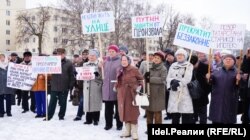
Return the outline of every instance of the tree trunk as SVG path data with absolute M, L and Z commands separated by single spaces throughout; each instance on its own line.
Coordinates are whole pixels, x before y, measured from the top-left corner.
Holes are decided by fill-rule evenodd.
M 41 55 L 42 53 L 42 35 L 38 35 L 38 54 Z

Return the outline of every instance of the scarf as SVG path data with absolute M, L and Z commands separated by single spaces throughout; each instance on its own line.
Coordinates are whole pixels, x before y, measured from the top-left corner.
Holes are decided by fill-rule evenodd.
M 0 62 L 0 68 L 6 70 L 8 65 L 8 63 L 6 62 Z

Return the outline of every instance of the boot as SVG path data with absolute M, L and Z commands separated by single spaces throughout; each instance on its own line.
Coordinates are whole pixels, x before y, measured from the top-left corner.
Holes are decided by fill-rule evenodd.
M 134 140 L 138 140 L 138 125 L 137 124 L 135 125 L 136 124 L 131 124 L 131 128 L 132 138 Z
M 131 124 L 129 123 L 125 123 L 125 130 L 121 136 L 119 137 L 123 138 L 126 138 L 131 136 Z

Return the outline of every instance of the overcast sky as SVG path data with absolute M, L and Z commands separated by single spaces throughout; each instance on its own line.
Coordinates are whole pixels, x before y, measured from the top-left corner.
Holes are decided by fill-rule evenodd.
M 194 15 L 195 19 L 199 19 L 202 17 L 207 17 L 211 19 L 214 23 L 222 24 L 226 24 L 226 23 L 230 24 L 235 23 L 245 24 L 247 25 L 247 29 L 250 30 L 250 0 L 153 0 L 155 4 L 163 2 L 167 3 L 172 5 L 174 9 L 184 14 L 189 14 Z M 33 8 L 39 6 L 40 4 L 45 6 L 50 5 L 56 5 L 58 0 L 26 0 L 27 9 L 28 8 Z

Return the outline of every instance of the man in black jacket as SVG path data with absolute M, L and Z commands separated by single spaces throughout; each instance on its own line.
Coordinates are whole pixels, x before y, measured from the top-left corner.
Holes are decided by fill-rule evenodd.
M 244 124 L 248 124 L 250 121 L 249 115 L 250 113 L 250 107 L 249 109 L 250 101 L 250 88 L 249 84 L 250 85 L 249 81 L 250 75 L 250 49 L 248 49 L 247 52 L 248 53 L 244 56 L 242 65 L 241 70 L 243 74 L 243 79 L 241 83 L 240 84 L 240 95 L 241 99 L 243 102 L 243 106 L 242 123 Z
M 53 116 L 54 115 L 57 103 L 57 99 L 59 100 L 60 106 L 60 110 L 58 116 L 59 116 L 59 120 L 64 120 L 64 118 L 66 110 L 67 102 L 67 98 L 69 90 L 73 88 L 75 81 L 74 72 L 74 68 L 72 62 L 65 57 L 65 49 L 63 48 L 59 48 L 56 50 L 58 56 L 61 56 L 61 60 L 62 72 L 61 74 L 52 74 L 51 79 L 51 95 L 48 110 L 48 120 L 50 120 Z

